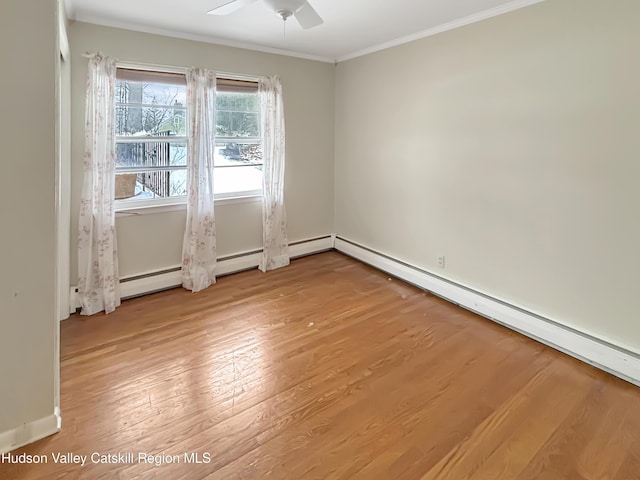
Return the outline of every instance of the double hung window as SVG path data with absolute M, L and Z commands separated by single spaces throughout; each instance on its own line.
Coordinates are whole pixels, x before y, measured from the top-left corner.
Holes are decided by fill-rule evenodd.
M 184 74 L 124 68 L 118 68 L 115 94 L 116 156 L 116 168 L 115 197 L 120 206 L 143 206 L 186 202 L 187 176 L 189 149 L 188 112 L 186 80 Z M 259 112 L 259 101 L 256 82 L 218 77 L 216 97 L 216 143 L 214 157 L 214 190 L 216 198 L 260 195 L 262 187 L 262 153 Z

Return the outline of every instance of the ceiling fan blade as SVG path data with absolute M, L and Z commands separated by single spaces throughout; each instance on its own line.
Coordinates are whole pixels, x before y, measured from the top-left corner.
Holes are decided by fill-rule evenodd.
M 308 1 L 298 10 L 294 14 L 294 15 L 304 30 L 320 25 L 324 22 Z
M 214 8 L 206 13 L 213 15 L 226 15 L 231 13 L 245 6 L 255 2 L 256 0 L 217 0 L 214 4 Z

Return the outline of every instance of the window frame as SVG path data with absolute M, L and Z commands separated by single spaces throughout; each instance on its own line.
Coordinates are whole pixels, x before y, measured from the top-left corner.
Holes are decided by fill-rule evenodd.
M 142 199 L 130 198 L 115 200 L 115 212 L 122 215 L 152 213 L 159 213 L 163 211 L 174 211 L 186 209 L 187 195 L 180 196 L 148 198 Z M 219 91 L 253 91 L 257 94 L 257 84 L 255 89 L 246 88 L 247 82 L 258 84 L 259 77 L 222 72 L 216 72 L 218 88 L 222 84 L 224 89 Z M 216 204 L 227 204 L 262 201 L 263 189 L 259 189 L 218 193 L 214 193 L 214 200 Z M 183 75 L 186 83 L 187 68 L 155 65 L 148 65 L 120 61 L 116 64 L 118 69 L 137 70 L 154 74 L 161 74 Z M 221 143 L 262 144 L 262 139 L 260 135 L 254 137 L 215 137 L 215 146 Z M 114 143 L 132 143 L 157 142 L 162 137 L 149 137 L 119 136 L 114 134 Z M 185 170 L 189 167 L 172 167 L 159 169 L 139 168 L 131 167 L 130 172 L 116 169 L 116 174 L 123 173 L 138 173 L 144 171 Z M 187 156 L 188 154 L 189 126 L 187 121 L 187 131 L 185 136 L 171 136 L 171 142 L 183 143 L 187 144 Z M 244 165 L 236 166 L 214 166 L 214 169 L 244 167 Z M 259 124 L 261 128 L 259 108 L 258 110 Z M 114 98 L 114 112 L 117 103 Z M 185 106 L 186 111 L 189 107 L 188 102 Z

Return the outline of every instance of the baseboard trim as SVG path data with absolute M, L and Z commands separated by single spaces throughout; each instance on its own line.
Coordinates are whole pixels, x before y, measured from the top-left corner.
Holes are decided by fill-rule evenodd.
M 13 429 L 4 432 L 0 432 L 0 454 L 9 452 L 18 448 L 54 434 L 60 430 L 61 424 L 61 419 L 59 413 L 55 413 L 46 417 L 27 423 L 21 425 Z
M 315 254 L 331 250 L 334 248 L 331 234 L 326 236 L 302 240 L 289 243 L 289 250 L 290 258 L 293 259 Z
M 181 274 L 179 265 L 157 272 L 152 272 L 121 279 L 120 284 L 120 292 L 122 300 L 181 286 Z M 218 259 L 216 267 L 216 276 L 222 276 L 257 268 L 262 257 L 262 249 L 225 256 Z M 291 242 L 289 246 L 289 252 L 292 259 L 323 252 L 333 249 L 333 239 L 331 235 L 307 239 Z M 70 287 L 70 305 L 73 313 L 81 307 L 77 293 L 77 287 Z
M 588 333 L 575 330 L 515 306 L 460 285 L 381 253 L 360 245 L 352 241 L 338 236 L 335 240 L 335 249 L 345 254 L 401 279 L 420 288 L 431 292 L 449 301 L 551 347 L 636 385 L 640 387 L 640 356 L 620 346 L 613 344 Z

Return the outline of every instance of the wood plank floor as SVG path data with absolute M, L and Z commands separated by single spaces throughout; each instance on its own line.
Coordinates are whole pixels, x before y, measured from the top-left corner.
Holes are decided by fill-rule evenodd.
M 62 432 L 13 453 L 47 454 L 47 465 L 0 465 L 0 479 L 264 479 L 640 479 L 640 389 L 335 252 L 295 260 L 290 267 L 265 274 L 255 270 L 221 278 L 214 287 L 197 294 L 178 289 L 125 302 L 116 313 L 85 318 L 74 316 L 62 325 L 61 395 L 63 426 Z M 92 463 L 90 457 L 85 466 L 53 463 L 52 452 L 83 455 L 133 453 L 133 463 Z M 148 460 L 181 460 L 159 465 L 141 462 L 138 454 L 149 454 Z M 198 454 L 202 463 L 186 463 L 184 454 Z

